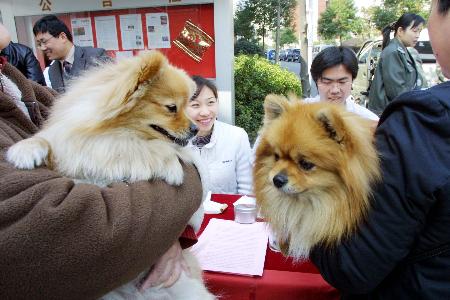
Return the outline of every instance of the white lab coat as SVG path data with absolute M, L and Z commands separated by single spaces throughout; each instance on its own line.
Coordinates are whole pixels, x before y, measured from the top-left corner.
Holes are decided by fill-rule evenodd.
M 207 188 L 214 193 L 244 194 L 248 195 L 252 194 L 252 167 L 250 162 L 251 150 L 248 136 L 244 129 L 215 120 L 211 141 L 200 149 L 192 144 L 191 140 L 187 146 L 199 154 L 208 179 Z

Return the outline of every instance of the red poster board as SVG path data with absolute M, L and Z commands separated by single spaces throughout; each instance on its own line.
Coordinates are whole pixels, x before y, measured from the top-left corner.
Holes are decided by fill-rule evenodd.
M 102 11 L 81 12 L 66 14 L 59 14 L 58 17 L 68 26 L 71 31 L 71 18 L 80 18 L 89 17 L 91 20 L 94 43 L 95 48 L 97 45 L 97 37 L 95 27 L 95 17 L 100 16 L 115 16 L 116 22 L 116 27 L 119 51 L 123 51 L 120 27 L 120 15 L 133 14 L 141 14 L 142 28 L 144 43 L 144 48 L 148 50 L 147 27 L 145 13 L 167 13 L 169 18 L 170 40 L 171 48 L 157 49 L 165 54 L 172 64 L 183 69 L 190 75 L 199 75 L 209 78 L 216 78 L 215 57 L 215 44 L 213 43 L 204 53 L 200 62 L 196 61 L 176 46 L 173 42 L 179 35 L 183 29 L 187 20 L 189 20 L 194 24 L 199 27 L 215 40 L 214 29 L 214 4 L 199 4 L 197 5 L 190 5 L 163 7 L 139 8 Z M 110 56 L 115 57 L 116 51 L 111 50 L 107 51 Z M 135 56 L 141 50 L 132 50 Z

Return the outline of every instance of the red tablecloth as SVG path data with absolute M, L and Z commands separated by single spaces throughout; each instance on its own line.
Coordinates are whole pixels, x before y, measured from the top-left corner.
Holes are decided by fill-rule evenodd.
M 290 258 L 283 257 L 282 254 L 272 251 L 268 246 L 267 250 L 263 277 L 243 276 L 204 271 L 204 278 L 208 289 L 223 300 L 236 300 L 247 299 L 251 300 L 278 299 L 288 300 L 293 299 L 309 299 L 313 300 L 330 299 L 340 299 L 338 291 L 325 282 L 313 264 L 307 261 L 294 264 Z M 211 218 L 234 220 L 233 203 L 241 196 L 237 195 L 213 194 L 211 199 L 217 202 L 228 204 L 228 208 L 221 214 L 205 215 L 200 233 L 203 231 Z

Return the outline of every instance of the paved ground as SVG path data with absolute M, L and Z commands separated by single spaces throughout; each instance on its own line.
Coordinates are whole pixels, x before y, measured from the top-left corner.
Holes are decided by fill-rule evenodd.
M 292 72 L 299 78 L 300 78 L 300 63 L 296 62 L 292 62 L 280 61 L 280 66 Z M 311 88 L 311 96 L 313 96 L 317 95 L 317 90 L 314 83 L 312 82 L 310 82 Z
M 290 62 L 280 61 L 280 66 L 296 74 L 297 77 L 299 77 L 300 69 L 300 63 L 296 62 Z

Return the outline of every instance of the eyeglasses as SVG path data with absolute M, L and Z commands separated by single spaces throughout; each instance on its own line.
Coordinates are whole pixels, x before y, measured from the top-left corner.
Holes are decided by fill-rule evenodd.
M 352 81 L 348 79 L 333 80 L 326 78 L 321 78 L 318 80 L 318 84 L 324 86 L 328 88 L 334 87 L 336 84 L 339 89 L 346 87 L 349 83 L 350 85 Z
M 43 39 L 37 41 L 36 43 L 38 48 L 42 48 L 47 46 L 48 42 L 53 38 L 54 38 L 56 37 L 52 36 L 51 37 L 45 40 Z

